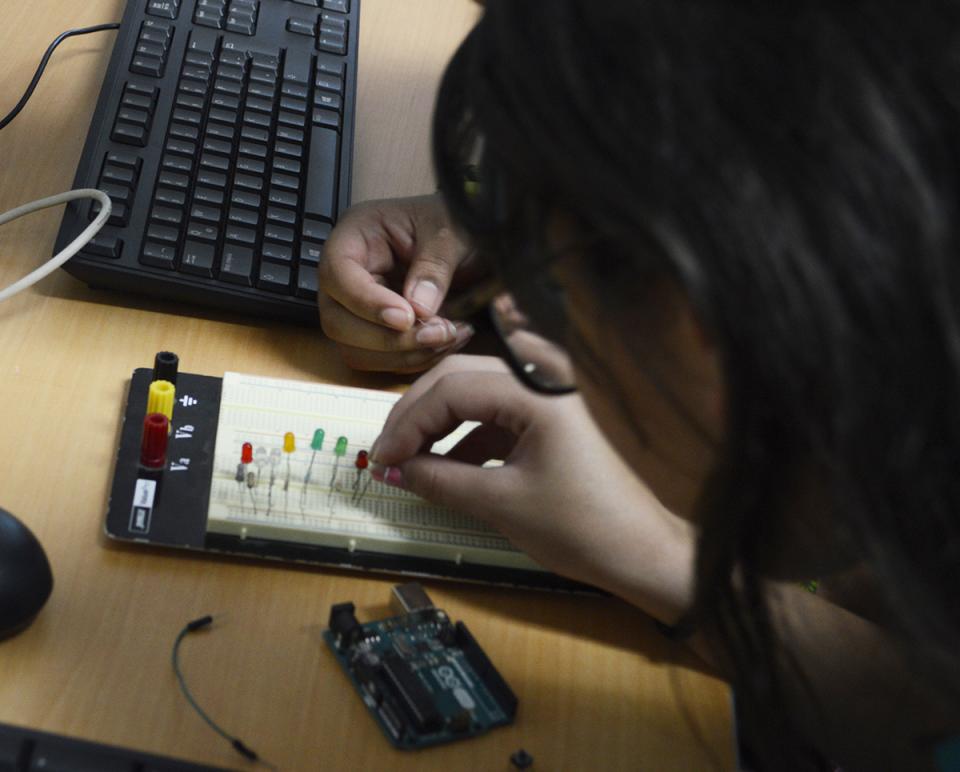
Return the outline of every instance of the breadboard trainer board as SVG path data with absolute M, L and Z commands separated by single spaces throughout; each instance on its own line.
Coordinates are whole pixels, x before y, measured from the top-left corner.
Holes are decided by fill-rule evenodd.
M 359 470 L 354 465 L 358 450 L 369 450 L 400 395 L 387 392 L 227 373 L 223 377 L 207 531 L 245 538 L 277 539 L 343 548 L 351 552 L 361 550 L 522 569 L 540 570 L 538 565 L 485 523 L 430 504 L 407 492 L 371 479 L 369 469 Z M 250 442 L 256 455 L 241 480 L 236 472 L 244 442 Z M 474 427 L 466 424 L 434 447 L 435 452 L 445 452 Z M 324 442 L 318 451 L 309 443 L 318 428 L 324 431 Z M 284 452 L 284 438 L 291 432 L 296 439 L 295 450 Z M 335 449 L 338 438 L 347 438 L 346 454 L 338 456 Z
M 153 368 L 137 368 L 131 375 L 105 521 L 105 534 L 117 541 L 290 562 L 523 587 L 595 593 L 595 589 L 544 570 L 495 531 L 481 522 L 431 505 L 403 491 L 373 481 L 367 468 L 359 472 L 355 462 L 359 450 L 368 450 L 400 394 L 231 373 L 222 378 L 177 372 L 166 459 L 146 470 L 142 463 L 149 392 L 157 380 Z M 473 427 L 466 424 L 433 448 L 444 453 Z M 324 429 L 323 442 L 314 454 L 317 428 Z M 336 449 L 340 438 L 347 444 L 338 459 Z

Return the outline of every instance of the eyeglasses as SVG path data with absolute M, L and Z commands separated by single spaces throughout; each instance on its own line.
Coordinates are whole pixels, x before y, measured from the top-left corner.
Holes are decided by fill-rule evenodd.
M 505 290 L 499 281 L 494 280 L 486 283 L 467 295 L 447 304 L 447 313 L 452 318 L 469 319 L 475 328 L 492 330 L 501 348 L 501 356 L 515 375 L 525 386 L 538 393 L 552 395 L 568 394 L 576 391 L 572 360 L 563 348 L 554 341 L 562 336 L 563 325 L 560 304 L 553 287 L 532 283 L 515 294 Z M 536 309 L 535 315 L 527 312 L 525 308 Z

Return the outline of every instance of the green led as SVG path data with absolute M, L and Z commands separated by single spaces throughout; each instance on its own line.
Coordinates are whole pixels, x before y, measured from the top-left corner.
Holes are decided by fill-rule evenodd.
M 317 451 L 321 450 L 325 437 L 325 433 L 323 429 L 319 428 L 315 430 L 311 444 L 312 450 Z
M 341 457 L 345 455 L 347 450 L 348 441 L 345 436 L 340 436 L 337 440 L 335 447 L 334 452 L 336 456 Z

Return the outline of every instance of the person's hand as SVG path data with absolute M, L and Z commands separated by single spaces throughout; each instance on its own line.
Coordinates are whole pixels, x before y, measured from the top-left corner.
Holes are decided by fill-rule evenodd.
M 372 450 L 375 478 L 412 492 L 428 500 L 488 522 L 545 568 L 614 592 L 667 622 L 673 622 L 692 597 L 693 531 L 688 524 L 666 511 L 605 440 L 578 395 L 540 396 L 524 388 L 497 358 L 452 356 L 419 379 L 395 406 Z M 467 420 L 481 423 L 443 457 L 429 452 L 433 444 Z M 481 467 L 489 459 L 503 459 L 503 466 Z
M 445 319 L 439 315 L 443 300 L 454 283 L 462 285 L 480 276 L 482 267 L 453 230 L 440 196 L 430 196 L 369 202 L 352 207 L 340 219 L 325 246 L 319 269 L 319 306 L 322 329 L 336 343 L 346 363 L 355 369 L 403 372 L 415 372 L 429 368 L 447 353 L 463 348 L 474 332 L 468 324 Z

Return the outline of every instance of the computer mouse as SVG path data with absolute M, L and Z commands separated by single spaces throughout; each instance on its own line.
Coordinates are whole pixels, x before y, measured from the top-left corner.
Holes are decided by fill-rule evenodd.
M 41 545 L 28 527 L 7 511 L 0 509 L 0 640 L 13 636 L 29 626 L 50 596 L 53 585 L 53 578 L 49 562 Z

